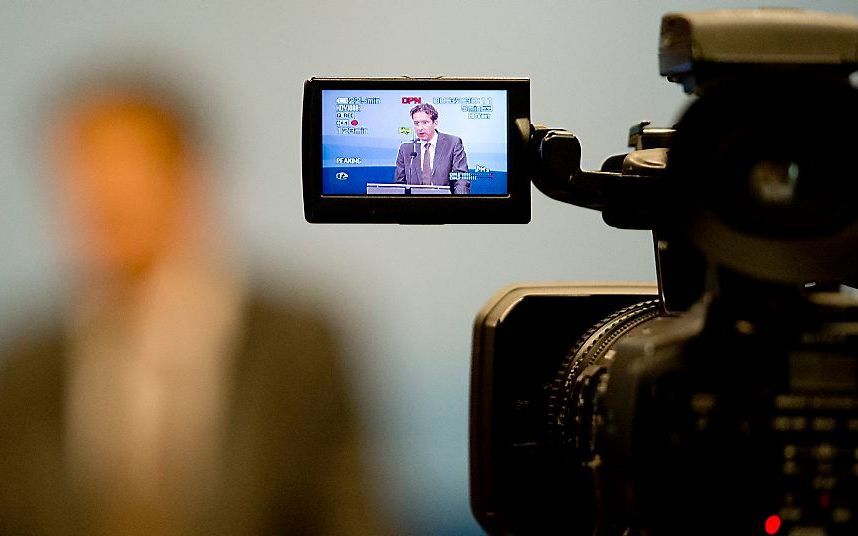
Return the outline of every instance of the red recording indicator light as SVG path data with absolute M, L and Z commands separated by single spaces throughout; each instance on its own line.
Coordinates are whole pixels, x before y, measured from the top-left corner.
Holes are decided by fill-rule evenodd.
M 360 123 L 356 120 L 352 120 L 351 123 L 352 126 L 356 126 Z
M 766 519 L 765 524 L 765 531 L 767 535 L 772 536 L 778 533 L 782 525 L 782 521 L 780 517 L 776 515 L 771 515 Z

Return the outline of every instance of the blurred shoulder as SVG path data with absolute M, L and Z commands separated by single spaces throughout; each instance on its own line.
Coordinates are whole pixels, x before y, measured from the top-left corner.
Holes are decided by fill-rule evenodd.
M 332 321 L 321 309 L 272 297 L 258 292 L 250 293 L 244 309 L 244 331 L 253 338 L 260 337 L 273 343 L 312 343 L 316 345 L 324 343 L 332 344 L 334 326 Z
M 37 399 L 45 401 L 44 394 L 57 392 L 61 386 L 64 369 L 64 359 L 67 349 L 65 333 L 57 322 L 45 322 L 34 325 L 4 338 L 0 347 L 0 400 L 7 409 L 11 403 L 26 405 Z
M 302 302 L 280 299 L 258 291 L 250 294 L 245 306 L 240 332 L 237 337 L 237 365 L 248 377 L 264 383 L 279 382 L 283 385 L 291 385 L 304 382 L 336 383 L 337 370 L 342 364 L 335 323 L 322 309 Z

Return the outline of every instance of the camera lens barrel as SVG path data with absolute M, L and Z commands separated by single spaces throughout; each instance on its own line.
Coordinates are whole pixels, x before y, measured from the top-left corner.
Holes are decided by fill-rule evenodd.
M 651 300 L 632 305 L 617 312 L 597 323 L 580 337 L 562 363 L 549 390 L 547 409 L 549 433 L 565 456 L 575 466 L 581 466 L 591 461 L 595 455 L 595 436 L 594 429 L 601 418 L 597 408 L 599 384 L 609 371 L 612 357 L 612 344 L 631 329 L 657 316 L 660 310 L 658 300 Z

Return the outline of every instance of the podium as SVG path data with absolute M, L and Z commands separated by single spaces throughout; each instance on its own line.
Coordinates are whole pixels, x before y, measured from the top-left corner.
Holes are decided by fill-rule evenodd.
M 451 194 L 451 190 L 449 186 L 429 185 L 418 185 L 406 185 L 409 187 L 411 195 L 447 195 Z
M 366 193 L 369 195 L 406 195 L 406 185 L 398 183 L 367 183 Z
M 449 186 L 433 185 L 424 185 L 393 183 L 367 183 L 366 193 L 369 195 L 449 195 L 452 193 Z

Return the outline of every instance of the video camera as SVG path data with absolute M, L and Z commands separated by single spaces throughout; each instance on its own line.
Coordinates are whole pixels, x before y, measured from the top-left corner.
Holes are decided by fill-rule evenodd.
M 345 150 L 317 128 L 327 82 L 309 81 L 305 87 L 305 213 L 309 221 L 441 222 L 450 207 L 450 222 L 479 221 L 463 217 L 469 202 L 495 207 L 523 192 L 523 172 L 546 196 L 601 211 L 606 224 L 623 229 L 652 229 L 658 284 L 520 285 L 503 290 L 476 317 L 471 384 L 471 506 L 481 526 L 491 534 L 724 535 L 724 534 L 858 535 L 858 301 L 852 284 L 858 275 L 858 180 L 852 155 L 858 145 L 858 89 L 849 81 L 858 66 L 858 19 L 799 10 L 729 10 L 663 16 L 659 60 L 662 74 L 697 96 L 672 129 L 641 123 L 630 128 L 629 153 L 609 157 L 598 172 L 581 170 L 581 142 L 571 132 L 532 125 L 520 102 L 507 106 L 507 191 L 440 198 L 422 192 L 372 197 L 368 183 L 397 182 L 398 170 L 375 170 L 366 182 L 367 194 L 339 197 L 324 192 L 329 160 Z M 423 139 L 393 145 L 421 159 L 427 150 Z M 452 95 L 451 85 L 462 81 L 421 81 Z M 482 221 L 497 221 L 498 213 L 480 207 Z M 408 85 L 420 89 L 414 80 L 360 82 Z M 341 85 L 329 97 L 351 98 Z M 507 103 L 519 91 L 501 87 Z

